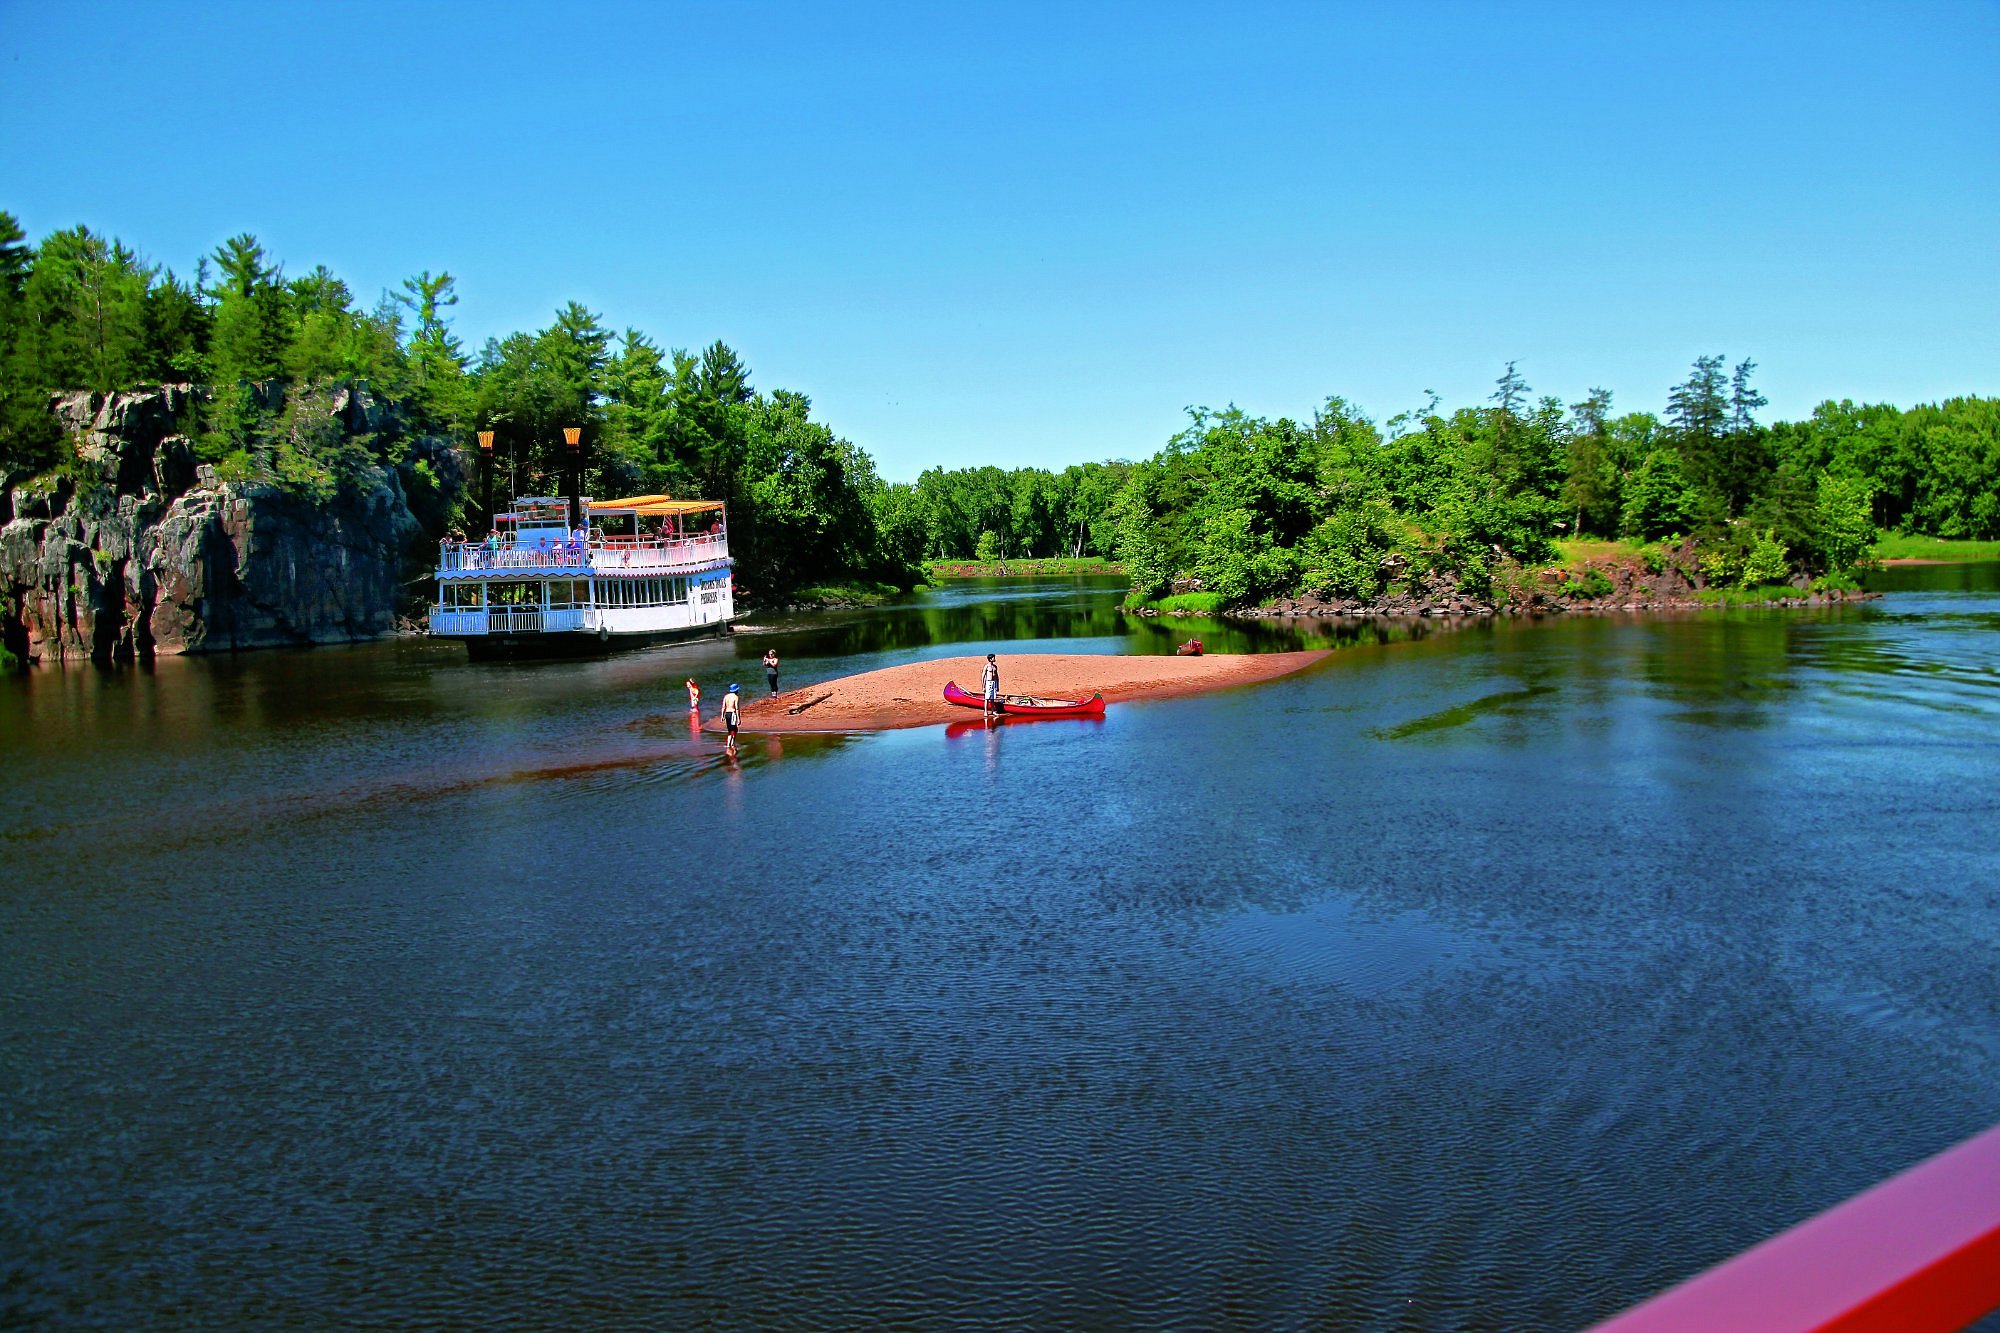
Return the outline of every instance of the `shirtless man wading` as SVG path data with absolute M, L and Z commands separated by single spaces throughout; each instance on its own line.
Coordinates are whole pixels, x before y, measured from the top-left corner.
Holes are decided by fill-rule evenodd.
M 999 671 L 994 654 L 988 653 L 982 674 L 984 703 L 983 714 L 990 717 L 998 711 L 999 693 Z

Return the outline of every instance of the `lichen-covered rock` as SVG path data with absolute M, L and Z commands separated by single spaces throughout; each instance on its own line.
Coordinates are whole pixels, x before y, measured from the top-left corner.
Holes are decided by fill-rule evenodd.
M 462 484 L 461 464 L 449 441 L 429 436 L 404 441 L 400 466 L 368 467 L 322 505 L 271 484 L 227 484 L 197 458 L 187 435 L 197 389 L 167 385 L 151 391 L 66 395 L 54 407 L 74 446 L 79 465 L 66 474 L 12 486 L 0 511 L 0 628 L 10 649 L 23 658 L 121 660 L 154 655 L 359 640 L 390 633 L 429 563 L 430 545 Z M 358 388 L 334 392 L 331 413 L 347 434 L 373 434 L 395 425 L 393 409 Z M 414 501 L 405 482 L 421 460 L 439 484 Z M 259 394 L 281 402 L 282 389 L 259 385 Z

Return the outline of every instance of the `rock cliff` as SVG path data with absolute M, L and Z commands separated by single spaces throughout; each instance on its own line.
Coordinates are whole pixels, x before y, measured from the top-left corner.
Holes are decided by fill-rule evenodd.
M 436 538 L 463 483 L 460 458 L 447 439 L 405 435 L 397 409 L 351 387 L 326 398 L 327 426 L 343 436 L 396 440 L 392 462 L 354 467 L 330 499 L 321 504 L 276 484 L 221 481 L 213 467 L 199 463 L 186 431 L 200 389 L 165 385 L 155 390 L 63 396 L 54 407 L 74 450 L 75 464 L 0 492 L 0 632 L 14 655 L 32 660 L 128 660 L 160 653 L 199 652 L 360 640 L 387 634 L 420 597 Z M 279 386 L 258 386 L 268 407 L 283 402 Z

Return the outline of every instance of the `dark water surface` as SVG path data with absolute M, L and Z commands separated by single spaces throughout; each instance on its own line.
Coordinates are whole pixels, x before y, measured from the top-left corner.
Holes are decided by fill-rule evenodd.
M 577 664 L 468 666 L 453 647 L 416 643 L 161 663 L 150 672 L 43 671 L 0 687 L 0 1322 L 141 1326 L 1550 1328 L 1577 1328 L 2000 1120 L 2000 582 L 1987 570 L 1890 570 L 1891 595 L 1862 609 L 1341 632 L 1337 654 L 1304 675 L 1206 697 L 1115 706 L 1103 721 L 749 741 L 735 762 L 689 730 L 679 682 L 762 684 L 754 659 L 775 643 L 792 684 L 925 656 L 1008 649 L 1165 652 L 1186 627 L 1123 622 L 1108 583 L 969 583 L 910 607 L 788 621 L 735 640 Z M 1298 633 L 1202 627 L 1211 649 L 1298 647 Z

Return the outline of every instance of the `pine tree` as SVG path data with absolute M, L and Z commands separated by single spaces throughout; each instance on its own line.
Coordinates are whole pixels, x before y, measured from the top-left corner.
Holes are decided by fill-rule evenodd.
M 660 348 L 637 329 L 627 328 L 618 354 L 609 364 L 606 376 L 607 398 L 602 454 L 630 462 L 644 479 L 640 489 L 673 493 L 685 488 L 686 479 L 671 452 L 672 407 L 668 395 L 669 378 Z
M 247 233 L 228 238 L 212 255 L 221 276 L 208 293 L 214 302 L 209 351 L 211 378 L 218 386 L 270 378 L 281 374 L 288 344 L 287 301 L 280 268 L 271 263 L 254 237 Z
M 207 380 L 205 352 L 208 338 L 209 314 L 196 287 L 181 282 L 171 270 L 147 292 L 145 312 L 148 376 L 161 382 L 201 383 Z
M 1569 435 L 1567 465 L 1563 489 L 1564 506 L 1574 514 L 1570 535 L 1579 537 L 1586 529 L 1606 536 L 1615 533 L 1618 525 L 1617 474 L 1612 464 L 1609 442 L 1612 393 L 1604 388 L 1592 388 L 1584 401 L 1570 407 L 1574 423 Z
M 1723 392 L 1722 355 L 1696 358 L 1690 379 L 1669 392 L 1667 415 L 1669 422 L 1684 440 L 1706 448 L 1722 435 L 1727 422 L 1728 408 Z
M 1723 497 L 1727 516 L 1740 514 L 1763 484 L 1773 466 L 1765 434 L 1754 415 L 1768 400 L 1750 387 L 1750 378 L 1756 366 L 1748 357 L 1737 365 L 1732 373 L 1727 431 L 1717 445 L 1710 488 Z
M 24 317 L 23 293 L 34 262 L 34 252 L 25 242 L 26 236 L 18 220 L 10 212 L 0 211 L 0 469 L 39 462 L 54 436 L 51 419 L 36 404 L 36 387 L 18 351 Z
M 733 349 L 718 340 L 703 350 L 700 365 L 700 385 L 703 392 L 718 402 L 729 404 L 748 403 L 754 395 L 745 366 Z
M 1681 453 L 1688 476 L 1698 488 L 1708 491 L 1714 503 L 1707 507 L 1726 513 L 1728 488 L 1722 446 L 1728 423 L 1728 403 L 1724 393 L 1723 356 L 1696 357 L 1690 379 L 1669 391 L 1667 414 L 1674 444 Z
M 41 244 L 21 295 L 22 312 L 17 343 L 17 371 L 26 387 L 47 391 L 82 389 L 106 392 L 143 381 L 147 371 L 146 297 L 153 275 L 122 242 L 107 241 L 81 226 L 54 233 Z
M 1499 415 L 1504 422 L 1518 417 L 1521 405 L 1527 402 L 1531 391 L 1523 378 L 1517 374 L 1515 361 L 1508 361 L 1503 375 L 1496 380 L 1496 389 L 1489 399 L 1496 404 Z
M 1756 367 L 1753 360 L 1747 358 L 1735 367 L 1731 378 L 1730 429 L 1738 434 L 1748 434 L 1759 428 L 1753 414 L 1768 403 L 1767 397 L 1749 388 L 1750 376 Z
M 471 395 L 465 376 L 466 364 L 462 345 L 452 333 L 442 312 L 458 303 L 454 277 L 447 272 L 434 275 L 427 270 L 403 282 L 404 291 L 395 298 L 416 314 L 417 321 L 407 349 L 413 392 L 420 415 L 436 426 L 458 427 L 470 413 Z

